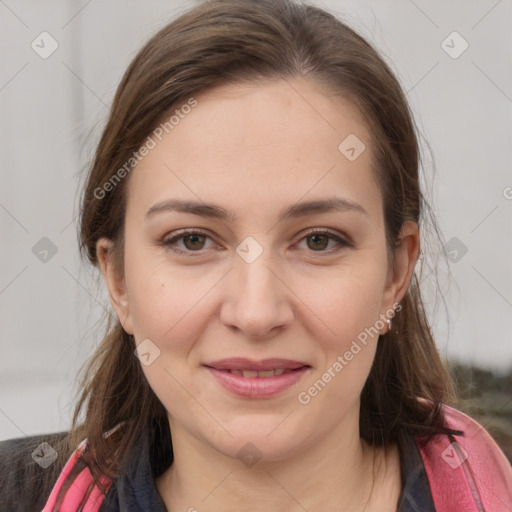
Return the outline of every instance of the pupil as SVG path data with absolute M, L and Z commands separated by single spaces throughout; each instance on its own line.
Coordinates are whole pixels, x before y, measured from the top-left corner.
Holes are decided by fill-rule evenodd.
M 200 249 L 201 243 L 202 241 L 204 244 L 204 240 L 200 240 L 203 239 L 204 239 L 204 235 L 199 235 L 195 234 L 197 235 L 188 235 L 184 237 L 184 241 L 185 245 L 188 249 Z M 192 245 L 191 247 L 186 243 L 191 240 L 192 240 Z M 195 244 L 199 243 L 199 247 Z
M 315 234 L 317 235 L 312 235 L 308 238 L 313 241 L 314 245 L 315 243 L 316 245 L 319 240 L 317 239 L 320 239 L 320 247 L 317 245 L 316 249 L 320 248 L 321 249 L 325 249 L 327 245 L 327 238 L 325 235 L 321 235 Z M 324 243 L 322 245 L 321 241 L 323 238 Z M 315 249 L 314 246 L 313 249 Z

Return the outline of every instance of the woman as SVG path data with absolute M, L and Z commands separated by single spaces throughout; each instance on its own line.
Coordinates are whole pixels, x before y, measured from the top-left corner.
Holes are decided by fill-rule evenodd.
M 509 510 L 512 505 L 512 468 L 483 427 L 447 404 L 455 401 L 451 382 L 433 341 L 423 307 L 415 268 L 420 252 L 420 233 L 425 205 L 418 182 L 418 145 L 412 117 L 398 82 L 374 49 L 351 29 L 321 9 L 284 0 L 210 0 L 199 5 L 158 32 L 136 56 L 122 79 L 88 177 L 82 201 L 80 243 L 91 263 L 100 269 L 117 317 L 89 365 L 71 432 L 50 440 L 60 458 L 43 474 L 21 462 L 19 454 L 40 444 L 41 438 L 3 445 L 14 471 L 5 479 L 6 496 L 25 482 L 24 510 L 65 511 L 158 511 L 301 510 L 400 511 Z

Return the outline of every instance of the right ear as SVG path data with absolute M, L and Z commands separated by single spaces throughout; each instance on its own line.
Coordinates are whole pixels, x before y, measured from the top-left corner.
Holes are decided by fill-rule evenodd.
M 101 273 L 106 284 L 112 306 L 125 331 L 129 334 L 134 334 L 133 325 L 129 305 L 129 299 L 125 284 L 124 273 L 123 269 L 117 269 L 113 263 L 113 241 L 107 238 L 100 238 L 96 244 L 96 252 Z

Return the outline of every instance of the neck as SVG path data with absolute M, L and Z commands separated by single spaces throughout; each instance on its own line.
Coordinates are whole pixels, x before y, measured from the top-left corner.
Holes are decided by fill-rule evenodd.
M 374 466 L 375 460 L 375 450 L 359 438 L 358 422 L 353 422 L 354 418 L 345 418 L 346 422 L 353 427 L 347 432 L 347 424 L 340 425 L 320 441 L 309 447 L 303 447 L 284 460 L 261 460 L 252 467 L 247 467 L 239 460 L 227 456 L 189 434 L 177 424 L 170 423 L 174 452 L 174 461 L 170 468 L 157 479 L 157 487 L 166 505 L 169 510 L 201 510 L 229 512 L 242 509 L 249 503 L 252 511 L 256 512 L 272 510 L 278 512 L 337 509 L 342 505 L 343 509 L 357 512 L 366 510 L 375 482 Z

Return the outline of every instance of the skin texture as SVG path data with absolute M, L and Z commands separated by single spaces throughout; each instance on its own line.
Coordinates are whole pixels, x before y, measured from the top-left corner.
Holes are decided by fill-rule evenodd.
M 117 274 L 109 262 L 109 240 L 101 239 L 97 246 L 101 269 L 113 306 L 126 332 L 134 334 L 137 344 L 148 338 L 161 352 L 152 364 L 142 367 L 150 385 L 169 413 L 175 460 L 170 469 L 156 481 L 160 492 L 170 510 L 231 511 L 251 502 L 251 510 L 349 510 L 395 510 L 401 482 L 397 448 L 386 454 L 369 446 L 359 438 L 359 397 L 373 362 L 378 336 L 374 336 L 306 405 L 298 402 L 298 393 L 306 391 L 346 352 L 359 334 L 393 309 L 407 291 L 419 251 L 418 225 L 405 222 L 397 255 L 397 271 L 392 273 L 387 262 L 381 193 L 371 171 L 371 148 L 368 130 L 353 106 L 341 98 L 328 95 L 313 82 L 300 80 L 224 85 L 196 95 L 198 105 L 138 164 L 129 177 L 125 232 L 125 274 Z M 234 356 L 256 360 L 277 357 L 302 361 L 312 366 L 299 382 L 276 396 L 260 399 L 238 397 L 223 389 L 202 363 Z M 360 204 L 368 213 L 331 211 L 278 221 L 279 211 L 295 203 L 338 196 Z M 218 204 L 236 215 L 236 220 L 214 219 L 176 211 L 161 212 L 145 220 L 146 211 L 156 203 L 172 198 Z M 352 133 L 366 144 L 366 150 L 353 162 L 338 150 L 339 144 Z M 235 250 L 248 235 L 255 239 L 263 252 L 249 264 Z M 207 238 L 177 240 L 173 247 L 160 244 L 185 227 L 205 230 Z M 246 443 L 253 443 L 262 459 L 249 468 L 236 455 Z M 307 228 L 327 229 L 353 244 L 344 246 L 330 238 L 305 236 Z M 172 247 L 189 252 L 180 256 Z

